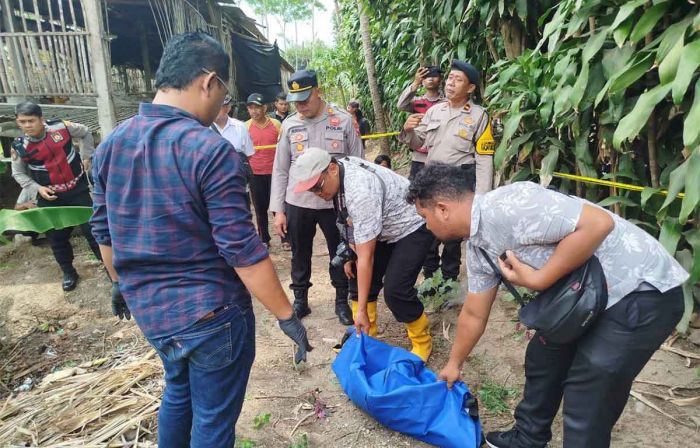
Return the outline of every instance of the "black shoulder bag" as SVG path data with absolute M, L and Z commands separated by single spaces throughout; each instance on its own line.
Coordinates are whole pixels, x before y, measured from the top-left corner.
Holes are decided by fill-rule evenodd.
M 491 259 L 485 249 L 479 249 L 495 273 L 514 297 L 521 307 L 519 314 L 520 321 L 529 328 L 535 329 L 546 341 L 561 344 L 573 342 L 585 333 L 605 310 L 608 302 L 608 295 L 605 276 L 601 265 L 597 257 L 592 256 L 582 265 L 569 274 L 564 276 L 546 290 L 539 293 L 533 300 L 526 304 L 514 286 L 504 278 L 499 268 Z

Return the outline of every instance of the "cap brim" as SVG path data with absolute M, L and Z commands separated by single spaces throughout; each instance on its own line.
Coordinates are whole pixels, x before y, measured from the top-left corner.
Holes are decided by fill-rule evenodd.
M 253 104 L 261 106 L 264 105 L 260 102 L 254 101 L 250 101 L 246 103 L 248 105 Z
M 298 182 L 295 187 L 294 190 L 295 193 L 299 193 L 307 191 L 317 184 L 322 174 L 323 173 L 319 173 L 319 174 L 315 176 L 310 179 Z
M 293 102 L 304 101 L 308 99 L 311 94 L 312 89 L 308 89 L 308 90 L 300 92 L 291 93 L 293 92 L 291 92 L 287 94 L 287 101 L 289 102 Z

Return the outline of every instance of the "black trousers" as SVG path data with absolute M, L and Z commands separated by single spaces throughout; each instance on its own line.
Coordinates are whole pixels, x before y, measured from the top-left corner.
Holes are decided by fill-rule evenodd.
M 61 268 L 64 272 L 74 272 L 73 264 L 74 256 L 72 245 L 70 243 L 70 237 L 74 227 L 68 227 L 62 229 L 46 231 L 46 235 L 51 247 L 54 257 Z M 47 201 L 40 196 L 37 203 L 39 207 L 82 206 L 93 206 L 87 182 L 83 177 L 75 188 L 66 192 L 60 193 L 56 193 L 57 199 L 52 201 Z M 91 227 L 89 222 L 80 225 L 81 230 L 87 241 L 90 248 L 97 258 L 101 260 L 101 256 L 98 245 L 91 232 Z
M 250 187 L 253 205 L 255 210 L 256 223 L 259 236 L 264 243 L 269 243 L 271 239 L 269 229 L 268 211 L 269 207 L 271 190 L 271 175 L 251 175 Z
M 418 299 L 415 284 L 428 251 L 435 239 L 432 233 L 424 225 L 417 230 L 398 241 L 394 243 L 377 242 L 375 250 L 371 285 L 370 287 L 369 302 L 376 301 L 380 291 L 384 287 L 384 298 L 388 308 L 399 322 L 408 323 L 417 320 L 424 311 L 422 303 Z M 351 300 L 357 300 L 358 296 L 357 279 L 349 279 L 349 293 Z
M 656 291 L 633 292 L 604 312 L 595 326 L 574 343 L 564 345 L 542 342 L 536 333 L 527 348 L 525 359 L 526 380 L 523 398 L 515 410 L 516 427 L 525 438 L 526 446 L 544 446 L 551 438 L 551 425 L 563 396 L 564 436 L 564 448 L 604 448 L 610 445 L 611 431 L 627 403 L 633 380 L 674 328 L 683 313 L 684 303 L 682 289 L 678 287 L 664 293 Z
M 415 176 L 425 165 L 423 162 L 411 161 L 410 171 L 409 176 L 409 180 L 412 180 Z
M 292 248 L 292 264 L 290 289 L 295 290 L 307 290 L 313 285 L 310 281 L 311 275 L 311 261 L 313 245 L 317 224 L 320 228 L 325 237 L 329 254 L 329 261 L 328 268 L 331 282 L 335 289 L 348 289 L 348 280 L 344 273 L 343 267 L 335 268 L 329 262 L 335 255 L 337 247 L 340 241 L 340 234 L 336 224 L 336 215 L 333 209 L 318 210 L 294 206 L 287 203 L 286 207 L 287 217 L 287 236 Z
M 432 245 L 429 251 L 424 264 L 424 276 L 427 278 L 431 277 L 441 267 L 444 280 L 445 279 L 457 280 L 460 272 L 461 260 L 461 249 L 462 241 L 453 241 L 442 243 L 438 240 L 435 240 Z M 443 244 L 442 254 L 440 254 L 439 249 L 441 244 Z

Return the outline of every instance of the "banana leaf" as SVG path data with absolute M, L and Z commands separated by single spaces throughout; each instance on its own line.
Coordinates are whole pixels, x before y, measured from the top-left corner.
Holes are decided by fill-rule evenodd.
M 52 229 L 60 229 L 79 225 L 88 222 L 92 215 L 92 208 L 79 206 L 68 206 L 64 207 L 55 207 L 37 208 L 21 211 L 6 209 L 0 209 L 0 243 L 7 243 L 7 239 L 3 238 L 2 234 L 7 231 L 31 231 L 39 233 L 43 233 Z

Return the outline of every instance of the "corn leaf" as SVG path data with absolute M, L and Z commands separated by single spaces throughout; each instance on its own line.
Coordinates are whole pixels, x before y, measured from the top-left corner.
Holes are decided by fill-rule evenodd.
M 683 199 L 679 216 L 679 221 L 681 224 L 685 224 L 688 218 L 695 209 L 700 201 L 700 148 L 696 148 L 692 153 L 686 162 L 688 166 L 685 178 L 685 195 Z
M 610 80 L 611 82 L 609 90 L 609 93 L 612 94 L 625 89 L 644 75 L 653 65 L 653 57 L 650 55 L 640 55 L 634 58 L 619 74 Z
M 693 103 L 684 121 L 683 132 L 683 144 L 688 147 L 692 147 L 697 143 L 700 136 L 700 80 L 699 78 L 695 85 L 695 94 Z
M 598 202 L 597 205 L 602 207 L 606 207 L 614 204 L 619 203 L 626 206 L 636 207 L 640 205 L 627 197 L 623 196 L 610 196 Z
M 668 217 L 662 222 L 661 231 L 659 237 L 659 241 L 669 254 L 675 254 L 677 246 L 681 236 L 681 229 L 682 227 L 676 218 Z
M 659 73 L 659 77 L 662 84 L 668 83 L 674 80 L 676 74 L 683 48 L 684 40 L 682 36 L 681 37 L 672 48 L 668 54 L 661 62 L 658 69 Z
M 673 202 L 684 187 L 688 165 L 687 160 L 671 172 L 669 181 L 669 185 L 666 198 L 656 215 L 660 214 Z
M 630 41 L 635 42 L 635 43 L 641 39 L 650 32 L 658 22 L 669 7 L 671 2 L 666 1 L 652 6 L 644 12 L 632 31 L 630 35 Z
M 633 140 L 639 133 L 646 123 L 655 106 L 667 95 L 671 88 L 671 84 L 661 84 L 642 94 L 637 101 L 632 111 L 627 115 L 621 119 L 615 132 L 613 138 L 613 146 L 618 149 L 625 140 Z
M 610 27 L 613 31 L 639 7 L 644 4 L 645 0 L 633 0 L 635 1 L 630 1 L 621 6 L 613 22 Z
M 540 174 L 540 184 L 544 186 L 548 186 L 551 181 L 553 173 L 557 163 L 559 155 L 559 149 L 556 145 L 551 145 L 548 153 L 542 160 Z
M 673 80 L 672 93 L 674 103 L 679 104 L 681 103 L 695 72 L 700 65 L 700 38 L 684 46 L 676 74 L 675 80 Z
M 686 283 L 693 284 L 700 281 L 700 228 L 696 228 L 682 233 L 688 243 L 692 248 L 694 261 L 693 262 L 692 269 L 688 271 L 691 275 L 689 281 Z
M 603 45 L 605 41 L 607 34 L 608 30 L 606 27 L 602 27 L 595 35 L 590 38 L 586 44 L 582 52 L 583 63 L 588 62 L 599 52 Z

